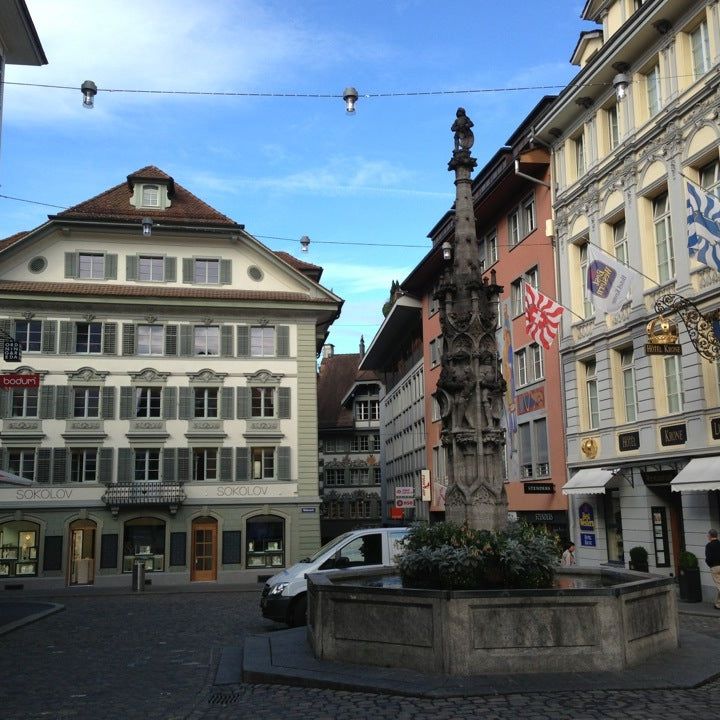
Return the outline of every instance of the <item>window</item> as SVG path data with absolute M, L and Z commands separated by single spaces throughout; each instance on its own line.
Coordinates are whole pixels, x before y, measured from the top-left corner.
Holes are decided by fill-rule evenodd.
M 356 401 L 355 406 L 355 416 L 357 420 L 366 420 L 370 419 L 369 410 L 369 401 L 365 400 Z
M 0 577 L 33 576 L 37 575 L 39 527 L 35 524 L 20 520 L 8 522 L 0 526 Z M 48 559 L 46 555 L 46 563 Z
M 430 341 L 429 345 L 430 355 L 430 361 L 431 367 L 438 365 L 441 361 L 440 354 L 441 356 L 441 340 L 437 338 Z
M 547 420 L 543 418 L 533 422 L 534 438 L 534 451 L 535 471 L 534 476 L 541 477 L 550 475 L 549 457 L 547 431 Z
M 15 338 L 20 344 L 22 352 L 40 352 L 42 348 L 42 321 L 37 320 L 25 321 L 16 320 L 15 323 Z
M 196 326 L 194 329 L 194 355 L 219 356 L 220 352 L 220 330 L 218 326 Z
M 79 253 L 78 277 L 85 279 L 105 279 L 105 256 L 101 253 Z
M 589 318 L 593 316 L 594 312 L 594 307 L 592 301 L 587 296 L 587 288 L 588 248 L 587 242 L 584 242 L 579 248 L 580 274 L 580 284 L 583 300 L 583 313 L 585 318 Z
M 539 288 L 539 272 L 536 266 L 528 271 L 525 275 L 524 280 L 535 289 L 538 290 Z
M 38 388 L 12 388 L 12 417 L 38 417 Z
M 653 218 L 657 261 L 658 277 L 660 283 L 668 282 L 675 276 L 674 255 L 672 240 L 672 235 L 669 200 L 668 192 L 665 192 L 653 200 Z
M 144 207 L 159 207 L 159 187 L 156 185 L 144 185 L 142 188 L 141 205 Z
M 254 326 L 250 328 L 250 334 L 251 356 L 256 357 L 275 356 L 275 328 L 271 326 Z
M 327 469 L 324 471 L 325 475 L 325 485 L 330 486 L 345 485 L 345 473 L 343 469 Z
M 143 281 L 151 281 L 160 282 L 164 280 L 164 258 L 159 256 L 140 256 L 138 262 L 138 280 Z
M 720 164 L 717 159 L 700 169 L 700 183 L 703 189 L 716 196 L 720 197 Z
M 626 422 L 634 422 L 637 418 L 637 408 L 636 387 L 634 369 L 634 352 L 632 348 L 628 348 L 620 351 L 620 362 L 622 378 L 624 405 L 624 416 Z
M 628 264 L 628 248 L 626 226 L 625 218 L 623 218 L 614 224 L 612 227 L 614 250 L 615 257 L 620 262 L 624 264 Z
M 158 356 L 164 354 L 164 327 L 160 325 L 137 325 L 137 354 L 142 355 L 149 356 L 153 355 Z
M 645 76 L 645 82 L 649 117 L 652 117 L 658 113 L 661 108 L 662 97 L 661 91 L 659 65 L 655 65 Z
M 246 558 L 247 566 L 253 568 L 267 567 L 271 568 L 284 567 L 284 522 L 282 518 L 267 515 L 253 517 L 247 521 L 246 528 L 247 543 L 246 548 Z
M 73 388 L 73 416 L 77 418 L 94 418 L 99 417 L 100 403 L 100 388 L 91 386 L 85 387 L 77 386 Z
M 251 392 L 251 417 L 275 417 L 275 389 L 270 387 L 252 387 Z
M 97 482 L 98 453 L 97 449 L 72 449 L 70 453 L 70 474 L 69 481 L 78 483 L 87 482 Z
M 522 208 L 521 225 L 522 235 L 525 236 L 532 232 L 536 228 L 534 195 L 532 195 L 525 199 L 522 204 Z
M 694 31 L 690 33 L 690 40 L 694 81 L 710 69 L 710 52 L 707 22 L 703 21 Z
M 369 484 L 369 468 L 353 468 L 350 472 L 350 481 L 351 485 L 365 485 Z
M 519 453 L 521 476 L 523 478 L 533 478 L 532 445 L 531 423 L 527 423 L 521 423 L 518 425 L 519 445 Z
M 194 418 L 218 418 L 218 388 L 194 388 L 193 392 L 194 396 Z
M 669 413 L 678 413 L 683 411 L 684 403 L 680 357 L 676 355 L 671 356 L 665 356 L 663 360 L 664 366 L 665 384 L 667 400 L 667 408 Z
M 576 178 L 580 178 L 585 173 L 586 167 L 584 134 L 582 133 L 573 140 L 575 155 L 575 166 Z
M 485 239 L 486 255 L 486 268 L 497 262 L 498 256 L 497 235 L 495 230 L 494 230 L 488 234 Z
M 370 500 L 357 500 L 350 502 L 349 511 L 349 515 L 351 519 L 366 519 L 371 517 L 370 510 Z
M 131 572 L 135 559 L 143 559 L 146 572 L 162 571 L 164 567 L 164 560 L 166 529 L 164 520 L 152 518 L 139 518 L 125 521 L 123 543 L 123 572 Z
M 96 322 L 87 323 L 85 322 L 76 323 L 76 342 L 75 353 L 92 354 L 102 352 L 102 323 Z
M 543 378 L 543 360 L 542 349 L 538 344 L 534 343 L 529 346 L 531 362 L 532 364 L 533 382 Z
M 216 448 L 193 448 L 193 480 L 199 481 L 210 480 L 218 480 L 218 452 Z
M 140 387 L 135 389 L 136 403 L 136 417 L 140 418 L 149 417 L 161 417 L 161 388 Z
M 515 354 L 515 370 L 518 386 L 523 386 L 528 383 L 527 366 L 527 353 L 525 349 L 520 349 Z
M 379 420 L 380 409 L 379 408 L 379 400 L 370 400 L 370 420 Z
M 275 476 L 275 449 L 271 447 L 256 447 L 251 450 L 252 466 L 252 479 L 257 480 L 272 480 Z
M 8 467 L 10 472 L 27 479 L 34 480 L 35 470 L 35 449 L 28 449 L 24 450 L 8 450 Z
M 512 282 L 511 287 L 511 299 L 512 315 L 515 317 L 524 313 L 524 303 L 523 280 L 521 278 Z
M 357 567 L 382 564 L 382 539 L 380 533 L 373 533 L 364 535 L 353 540 L 346 544 L 338 553 L 338 558 L 335 566 L 344 568 L 351 567 Z M 320 569 L 326 569 L 322 565 Z
M 160 475 L 160 449 L 136 449 L 134 453 L 135 459 L 134 479 L 136 482 L 159 481 Z
M 204 284 L 219 284 L 220 278 L 220 261 L 217 259 L 194 259 L 194 271 L 193 278 L 195 283 Z
M 616 103 L 606 110 L 608 133 L 608 146 L 611 151 L 618 146 L 619 141 L 618 107 Z
M 513 247 L 518 244 L 521 238 L 520 223 L 520 214 L 519 210 L 516 210 L 508 216 L 508 234 L 510 247 Z
M 595 360 L 584 362 L 585 380 L 585 390 L 587 406 L 587 413 L 588 425 L 590 429 L 595 429 L 599 427 L 600 422 L 598 392 Z

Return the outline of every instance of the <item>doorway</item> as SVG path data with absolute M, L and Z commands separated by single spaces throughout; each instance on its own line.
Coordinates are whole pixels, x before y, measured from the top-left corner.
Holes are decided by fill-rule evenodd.
M 214 581 L 217 577 L 217 521 L 212 518 L 201 518 L 192 522 L 191 565 L 191 581 Z
M 70 556 L 68 566 L 68 585 L 90 585 L 94 584 L 95 566 L 95 551 L 96 523 L 88 520 L 77 520 L 70 524 L 70 542 L 69 546 Z

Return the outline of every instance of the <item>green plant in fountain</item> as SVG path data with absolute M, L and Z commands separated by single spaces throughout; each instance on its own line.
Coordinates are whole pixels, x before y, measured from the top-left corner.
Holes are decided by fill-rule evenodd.
M 436 524 L 418 523 L 414 524 L 405 540 L 405 547 L 397 562 L 404 586 L 411 587 L 454 589 L 514 588 L 536 588 L 550 586 L 561 552 L 557 536 L 543 529 L 523 524 L 514 524 L 502 531 L 474 530 L 467 526 L 445 522 Z

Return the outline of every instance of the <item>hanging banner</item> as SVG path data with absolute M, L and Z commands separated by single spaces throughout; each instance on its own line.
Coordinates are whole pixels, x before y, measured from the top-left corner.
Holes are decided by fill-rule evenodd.
M 501 323 L 501 330 L 498 334 L 498 348 L 502 359 L 501 370 L 506 383 L 506 388 L 504 402 L 505 409 L 506 447 L 506 457 L 507 477 L 508 481 L 516 481 L 521 479 L 519 455 L 516 438 L 518 426 L 518 418 L 515 387 L 511 300 L 506 300 L 499 303 Z
M 430 470 L 425 469 L 421 471 L 421 500 L 425 502 L 430 502 L 432 497 L 431 488 L 431 481 Z

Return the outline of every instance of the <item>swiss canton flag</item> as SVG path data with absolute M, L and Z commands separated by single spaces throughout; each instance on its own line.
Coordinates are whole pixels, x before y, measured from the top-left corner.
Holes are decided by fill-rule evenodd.
M 562 314 L 565 308 L 541 293 L 526 282 L 524 288 L 526 327 L 527 334 L 536 342 L 548 350 L 557 335 Z
M 720 200 L 714 196 L 688 182 L 686 194 L 688 218 L 688 248 L 690 255 L 695 257 L 698 261 L 720 272 Z

